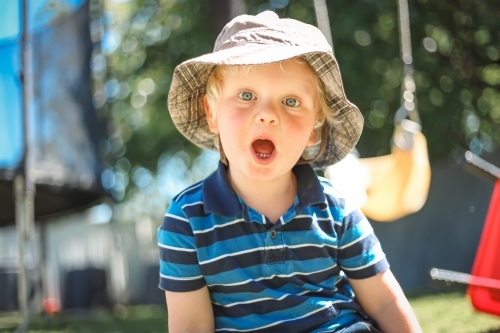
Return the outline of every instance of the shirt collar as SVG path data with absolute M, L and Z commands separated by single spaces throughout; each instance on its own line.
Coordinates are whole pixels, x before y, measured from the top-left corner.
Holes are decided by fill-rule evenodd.
M 242 204 L 237 194 L 232 187 L 227 176 L 226 166 L 219 160 L 218 169 L 203 181 L 202 185 L 205 211 L 207 214 L 211 213 L 227 217 L 240 215 L 242 212 Z M 296 176 L 297 180 L 297 195 L 299 202 L 298 211 L 300 211 L 305 207 L 311 205 L 319 204 L 321 209 L 326 209 L 326 198 L 322 187 L 317 176 L 312 167 L 308 164 L 296 165 L 292 170 Z

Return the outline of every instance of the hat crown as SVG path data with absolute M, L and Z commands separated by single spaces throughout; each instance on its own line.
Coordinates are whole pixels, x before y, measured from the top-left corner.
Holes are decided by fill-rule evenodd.
M 333 53 L 331 47 L 324 36 L 319 29 L 314 26 L 292 19 L 280 19 L 277 14 L 271 11 L 265 11 L 255 16 L 249 15 L 241 15 L 235 18 L 224 27 L 216 40 L 214 47 L 214 52 L 234 47 L 241 44 L 277 45 L 290 46 L 312 46 L 323 52 Z

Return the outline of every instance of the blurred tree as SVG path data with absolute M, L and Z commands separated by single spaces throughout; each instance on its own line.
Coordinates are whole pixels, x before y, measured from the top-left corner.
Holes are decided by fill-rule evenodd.
M 171 155 L 180 154 L 182 162 L 187 166 L 191 166 L 191 157 L 196 157 L 201 150 L 192 145 L 175 130 L 168 113 L 166 98 L 175 65 L 194 56 L 211 51 L 214 38 L 211 27 L 209 2 L 198 0 L 183 1 L 169 0 L 156 1 L 150 0 L 139 0 L 135 1 L 104 1 L 104 7 L 94 23 L 100 35 L 102 49 L 94 54 L 93 60 L 94 78 L 94 105 L 100 108 L 102 115 L 112 119 L 113 126 L 108 129 L 108 139 L 101 142 L 100 149 L 102 158 L 108 162 L 103 165 L 103 184 L 117 200 L 122 200 L 128 188 L 138 188 L 143 191 L 150 192 L 154 190 L 158 169 L 162 154 Z
M 211 21 L 212 33 L 212 37 L 214 41 L 227 22 L 228 22 L 232 19 L 231 14 L 231 0 L 210 0 L 210 15 L 212 19 Z
M 469 149 L 478 155 L 490 153 L 500 145 L 500 108 L 498 104 L 500 79 L 500 28 L 500 3 L 493 1 L 482 2 L 473 0 L 449 1 L 414 0 L 409 3 L 412 44 L 417 87 L 417 101 L 422 120 L 423 130 L 429 141 L 429 151 L 432 158 L 450 157 L 455 162 L 461 149 Z M 389 153 L 389 144 L 393 129 L 393 117 L 400 104 L 400 94 L 402 75 L 402 64 L 399 56 L 399 38 L 397 8 L 397 1 L 373 1 L 365 0 L 354 2 L 328 1 L 328 7 L 336 56 L 339 62 L 348 98 L 359 107 L 365 117 L 365 130 L 357 147 L 362 156 L 375 156 Z M 275 10 L 279 14 L 314 24 L 313 0 L 292 1 L 284 0 L 254 1 L 248 0 L 248 13 L 254 13 L 267 9 Z
M 235 2 L 249 14 L 255 14 L 264 10 L 274 10 L 282 17 L 290 17 L 312 24 L 316 23 L 312 0 L 209 0 L 108 0 L 93 26 L 104 47 L 93 56 L 95 84 L 94 104 L 101 109 L 103 115 L 113 120 L 108 139 L 101 143 L 101 156 L 109 161 L 103 165 L 103 184 L 121 201 L 127 190 L 137 188 L 143 191 L 162 191 L 165 187 L 181 188 L 180 183 L 173 187 L 162 175 L 174 172 L 170 166 L 173 157 L 184 173 L 177 177 L 188 183 L 203 177 L 203 160 L 196 160 L 201 151 L 188 142 L 174 129 L 167 111 L 166 101 L 173 69 L 184 60 L 211 51 L 216 35 L 225 22 L 235 15 Z M 500 19 L 500 5 L 494 1 L 464 0 L 414 0 L 409 2 L 417 98 L 424 133 L 428 140 L 431 158 L 448 158 L 454 162 L 462 149 L 469 149 L 479 155 L 489 154 L 500 145 Z M 357 147 L 363 157 L 388 154 L 393 130 L 393 115 L 400 105 L 402 66 L 400 59 L 397 5 L 396 0 L 361 0 L 356 2 L 328 1 L 333 40 L 348 98 L 359 107 L 365 118 L 365 130 Z M 167 201 L 171 194 L 164 194 L 162 199 Z

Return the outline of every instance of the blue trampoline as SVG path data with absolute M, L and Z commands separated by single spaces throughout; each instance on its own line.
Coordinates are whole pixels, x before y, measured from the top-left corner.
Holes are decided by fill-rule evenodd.
M 101 125 L 98 121 L 92 103 L 92 94 L 90 88 L 90 59 L 93 46 L 89 30 L 89 5 L 87 0 L 63 0 L 56 2 L 48 0 L 29 0 L 28 14 L 32 43 L 32 65 L 33 99 L 30 106 L 30 133 L 24 133 L 21 46 L 22 21 L 21 0 L 1 0 L 0 5 L 0 226 L 13 224 L 15 219 L 14 211 L 13 178 L 23 170 L 25 152 L 24 137 L 29 137 L 33 173 L 36 185 L 35 216 L 38 221 L 48 216 L 86 207 L 100 199 L 104 193 L 100 184 L 99 162 L 97 152 L 97 144 Z

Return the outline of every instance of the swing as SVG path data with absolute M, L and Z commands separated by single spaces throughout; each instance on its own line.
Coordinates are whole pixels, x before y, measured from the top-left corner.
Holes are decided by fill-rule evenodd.
M 354 179 L 365 176 L 365 181 L 359 189 L 357 195 L 362 211 L 367 217 L 380 222 L 391 222 L 420 210 L 426 201 L 430 185 L 431 175 L 425 136 L 421 132 L 420 118 L 416 106 L 414 92 L 416 87 L 413 78 L 413 74 L 408 9 L 407 0 L 398 0 L 401 37 L 401 55 L 404 65 L 402 104 L 395 116 L 395 127 L 391 149 L 391 154 L 371 158 L 351 159 L 329 167 L 325 171 L 325 176 L 335 183 L 339 182 L 346 174 L 339 169 L 351 169 L 352 183 L 359 183 Z M 324 33 L 327 38 L 331 43 L 331 37 L 325 0 L 315 0 L 315 4 L 318 26 Z M 351 163 L 349 168 L 340 166 L 343 163 Z
M 393 139 L 394 143 L 391 148 L 391 154 L 378 157 L 359 159 L 359 163 L 367 170 L 369 181 L 366 188 L 367 198 L 362 210 L 369 218 L 381 222 L 391 222 L 420 210 L 426 200 L 430 185 L 431 173 L 427 152 L 427 143 L 425 137 L 420 131 L 418 124 L 409 120 L 403 120 L 395 129 Z M 398 144 L 398 141 L 405 144 Z

